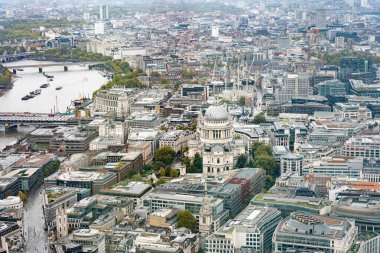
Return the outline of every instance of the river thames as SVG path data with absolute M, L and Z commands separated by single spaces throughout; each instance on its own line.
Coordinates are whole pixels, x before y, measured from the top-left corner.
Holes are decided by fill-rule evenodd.
M 71 101 L 79 98 L 84 95 L 85 97 L 92 96 L 93 91 L 97 90 L 102 85 L 107 82 L 107 78 L 97 71 L 88 69 L 88 66 L 84 66 L 79 64 L 67 67 L 70 69 L 67 72 L 63 71 L 63 66 L 51 67 L 44 67 L 43 70 L 46 74 L 55 76 L 51 82 L 45 76 L 38 72 L 38 68 L 34 67 L 26 68 L 22 71 L 18 71 L 14 81 L 13 88 L 0 97 L 0 112 L 31 112 L 50 113 L 55 111 L 64 112 L 71 103 Z M 34 127 L 27 126 L 25 127 L 21 126 L 17 133 L 4 133 L 4 126 L 0 126 L 0 150 L 32 130 Z M 21 98 L 30 92 L 40 88 L 43 83 L 50 83 L 49 87 L 41 90 L 41 94 L 34 97 L 28 100 L 21 100 Z M 48 64 L 53 62 L 41 62 L 26 60 L 21 61 L 11 62 L 3 65 L 25 65 Z M 62 90 L 55 90 L 61 85 Z

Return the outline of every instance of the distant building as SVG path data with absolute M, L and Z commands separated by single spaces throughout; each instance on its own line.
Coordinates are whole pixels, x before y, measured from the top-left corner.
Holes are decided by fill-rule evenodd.
M 318 95 L 326 97 L 331 96 L 345 96 L 346 94 L 346 89 L 345 84 L 336 79 L 334 80 L 329 80 L 321 82 L 317 84 L 316 88 L 318 92 Z
M 307 75 L 293 74 L 289 74 L 283 79 L 284 81 L 283 86 L 275 91 L 275 94 L 276 100 L 284 102 L 289 101 L 291 101 L 292 97 L 308 97 L 309 93 L 310 85 L 310 77 Z
M 351 57 L 342 57 L 340 60 L 340 77 L 341 81 L 346 82 L 350 79 L 361 80 L 366 83 L 370 83 L 372 81 L 376 79 L 376 68 L 372 61 L 373 60 L 363 58 Z
M 217 26 L 212 26 L 211 36 L 215 38 L 218 38 L 219 36 L 219 27 Z
M 300 212 L 294 212 L 278 224 L 273 236 L 273 251 L 271 252 L 278 253 L 288 252 L 291 250 L 294 252 L 300 251 L 317 252 L 330 252 L 343 253 L 348 252 L 355 240 L 358 233 L 354 220 L 334 218 L 330 217 L 311 214 Z
M 103 21 L 108 20 L 109 18 L 109 16 L 108 5 L 100 5 L 99 12 L 99 19 Z
M 94 34 L 97 35 L 101 35 L 105 34 L 105 23 L 103 22 L 96 22 L 94 25 Z
M 326 28 L 327 24 L 326 9 L 317 9 L 316 12 L 316 20 L 315 25 L 316 23 L 317 28 Z

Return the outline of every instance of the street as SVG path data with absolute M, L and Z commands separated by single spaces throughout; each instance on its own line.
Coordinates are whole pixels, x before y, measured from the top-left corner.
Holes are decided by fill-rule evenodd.
M 44 229 L 43 208 L 42 210 L 43 197 L 43 193 L 42 195 L 43 190 L 42 186 L 37 189 L 31 193 L 26 204 L 24 208 L 24 227 L 26 242 L 26 251 L 29 253 L 39 253 L 48 252 L 46 248 L 47 240 L 47 233 Z

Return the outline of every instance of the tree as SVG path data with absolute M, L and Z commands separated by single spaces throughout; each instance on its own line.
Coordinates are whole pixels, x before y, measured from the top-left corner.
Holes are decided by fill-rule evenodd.
M 166 180 L 162 178 L 161 178 L 157 180 L 155 184 L 155 186 L 162 185 L 160 184 L 165 184 L 166 182 Z
M 178 228 L 184 227 L 190 229 L 194 233 L 197 227 L 197 221 L 195 217 L 188 211 L 187 210 L 183 210 L 178 212 L 178 217 L 179 219 L 177 225 Z
M 267 190 L 268 190 L 275 184 L 275 180 L 271 177 L 273 176 L 267 175 L 266 178 L 264 189 Z
M 179 173 L 180 172 L 176 169 L 172 168 L 170 170 L 169 176 L 172 177 L 178 177 Z
M 23 193 L 25 192 L 20 191 L 19 190 L 18 195 L 22 201 L 26 201 L 28 198 L 27 194 Z
M 245 165 L 246 168 L 254 168 L 254 164 L 252 159 L 249 159 L 249 160 Z
M 171 147 L 167 146 L 162 146 L 164 147 L 160 147 L 156 152 L 154 156 L 155 161 L 160 161 L 164 163 L 165 165 L 169 165 L 173 162 L 174 158 L 175 152 Z
M 199 153 L 196 153 L 193 160 L 193 165 L 196 172 L 197 173 L 201 173 L 203 170 L 203 160 Z
M 168 79 L 164 78 L 163 78 L 160 80 L 161 84 L 168 84 L 169 83 Z
M 237 161 L 236 167 L 239 168 L 244 168 L 246 163 L 247 163 L 247 156 L 243 154 L 242 154 L 238 156 Z
M 242 96 L 239 98 L 238 105 L 243 107 L 244 105 L 245 107 L 245 103 L 246 99 L 245 96 Z
M 158 172 L 158 173 L 160 177 L 164 177 L 166 174 L 166 170 L 164 168 L 160 168 Z
M 274 173 L 276 169 L 276 165 L 274 157 L 270 155 L 266 154 L 261 154 L 257 156 L 256 155 L 254 162 L 254 166 L 265 170 L 267 175 L 274 176 Z
M 133 175 L 131 178 L 132 181 L 142 181 L 140 182 L 144 181 L 142 176 L 138 173 L 138 174 Z
M 265 123 L 266 121 L 266 119 L 264 113 L 261 113 L 259 114 L 254 117 L 253 123 L 256 124 Z
M 153 77 L 158 77 L 161 75 L 157 72 L 153 71 L 154 72 L 150 73 L 150 76 Z
M 251 148 L 252 158 L 255 159 L 255 155 L 256 156 L 263 153 L 270 155 L 272 154 L 272 152 L 271 147 L 262 142 L 259 142 L 257 141 L 253 143 Z

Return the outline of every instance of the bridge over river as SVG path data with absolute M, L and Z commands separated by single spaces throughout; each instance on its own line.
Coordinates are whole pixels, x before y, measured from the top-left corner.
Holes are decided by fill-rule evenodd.
M 68 67 L 76 65 L 89 66 L 90 69 L 91 67 L 92 66 L 101 64 L 104 62 L 61 62 L 45 63 L 41 62 L 41 63 L 36 64 L 32 64 L 26 65 L 28 64 L 21 65 L 23 64 L 19 65 L 15 64 L 16 65 L 7 65 L 7 68 L 13 71 L 14 74 L 16 74 L 18 69 L 31 68 L 38 68 L 38 69 L 40 73 L 43 72 L 43 68 L 49 67 L 62 66 L 64 67 L 64 71 L 68 71 Z
M 27 113 L 29 112 L 22 113 L 0 112 L 0 125 L 4 125 L 5 129 L 14 128 L 19 124 L 33 125 L 40 126 L 51 125 L 56 126 L 61 125 L 65 125 L 69 119 L 73 117 L 73 115 L 57 115 L 53 114 L 35 113 Z

